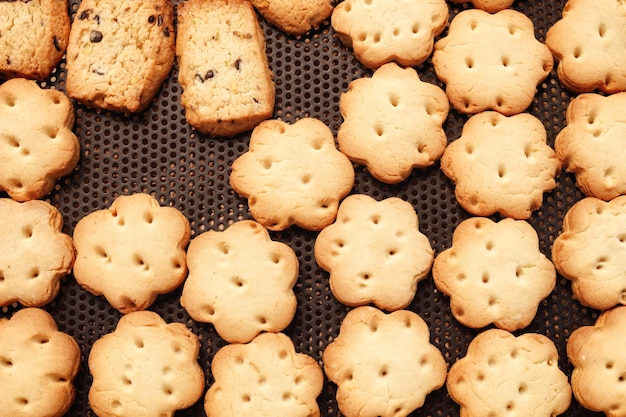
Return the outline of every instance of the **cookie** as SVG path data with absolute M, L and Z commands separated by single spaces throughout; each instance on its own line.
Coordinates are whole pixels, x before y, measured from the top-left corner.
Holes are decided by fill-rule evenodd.
M 396 183 L 406 180 L 414 168 L 424 168 L 430 166 L 441 157 L 447 143 L 447 139 L 443 126 L 448 114 L 449 104 L 445 93 L 437 86 L 420 80 L 419 76 L 413 68 L 402 68 L 394 63 L 387 63 L 376 70 L 371 78 L 360 78 L 351 82 L 347 91 L 340 95 L 340 109 L 343 119 L 337 135 L 340 150 L 354 162 L 365 165 L 370 173 L 378 180 L 387 183 Z
M 114 0 L 83 0 L 79 6 L 72 24 L 66 59 L 66 91 L 70 97 L 88 106 L 119 112 L 139 112 L 148 107 L 169 75 L 173 65 L 175 53 L 174 8 L 171 0 L 156 0 L 125 2 Z
M 527 113 L 510 116 L 505 116 L 497 112 L 487 111 L 470 117 L 463 128 L 461 137 L 448 145 L 441 159 L 441 167 L 445 175 L 455 183 L 455 195 L 458 202 L 469 213 L 478 216 L 488 216 L 497 212 L 504 216 L 519 219 L 527 219 L 541 206 L 544 193 L 556 188 L 555 178 L 560 172 L 561 165 L 552 148 L 546 143 L 547 133 L 541 121 Z
M 522 112 L 530 106 L 535 95 L 537 85 L 547 77 L 553 67 L 553 58 L 549 49 L 535 38 L 534 26 L 530 19 L 520 12 L 510 9 L 503 10 L 494 14 L 478 9 L 469 9 L 458 13 L 451 22 L 447 35 L 435 43 L 432 61 L 436 76 L 446 84 L 446 93 L 452 106 L 461 113 L 473 114 L 488 110 L 494 110 L 506 115 L 513 115 Z
M 211 364 L 212 374 L 215 380 L 205 396 L 204 408 L 208 417 L 231 417 L 247 415 L 286 417 L 320 417 L 320 411 L 316 399 L 321 393 L 324 381 L 322 370 L 315 360 L 306 354 L 297 353 L 291 340 L 284 333 L 262 333 L 247 344 L 230 344 L 217 351 Z
M 181 323 L 167 323 L 156 313 L 149 311 L 137 311 L 122 317 L 113 332 L 105 335 L 94 343 L 88 358 L 88 366 L 93 379 L 88 395 L 89 404 L 95 414 L 101 417 L 108 416 L 131 416 L 140 417 L 163 416 L 173 416 L 176 410 L 188 408 L 197 402 L 202 396 L 205 381 L 204 374 L 198 362 L 200 343 L 197 336 Z
M 557 72 L 558 79 L 565 87 L 576 93 L 591 92 L 597 90 L 607 93 L 626 91 L 626 46 L 623 39 L 623 28 L 626 24 L 626 5 L 622 1 L 610 0 L 568 0 L 563 9 L 561 19 L 555 22 L 546 33 L 546 43 L 558 61 Z
M 433 50 L 434 38 L 443 32 L 448 22 L 449 10 L 445 0 L 416 0 L 408 2 L 359 0 L 344 0 L 337 5 L 331 14 L 331 24 L 337 36 L 344 45 L 352 49 L 357 59 L 365 66 L 371 69 L 375 69 L 388 62 L 395 62 L 404 66 L 417 66 L 429 58 Z
M 265 50 L 265 37 L 253 7 L 248 0 L 191 0 L 178 4 L 178 14 L 176 52 L 179 67 L 178 80 L 182 88 L 181 103 L 185 110 L 186 121 L 198 131 L 213 136 L 233 136 L 251 130 L 260 122 L 272 116 L 275 99 L 275 89 Z
M 416 314 L 407 310 L 400 310 L 387 314 L 373 307 L 362 306 L 349 311 L 342 322 L 339 335 L 324 349 L 322 358 L 326 375 L 338 387 L 336 396 L 340 412 L 347 417 L 363 416 L 398 417 L 406 416 L 423 405 L 428 394 L 442 387 L 445 382 L 447 366 L 442 354 L 429 340 L 429 331 L 425 322 Z
M 622 163 L 623 159 L 621 155 L 623 151 L 622 139 L 626 133 L 626 127 L 624 127 L 626 106 L 626 92 L 605 96 L 593 93 L 585 93 L 574 98 L 567 107 L 566 118 L 567 126 L 560 131 L 555 140 L 555 150 L 566 171 L 574 173 L 577 185 L 587 196 L 597 197 L 607 201 L 626 193 L 626 169 Z
M 460 412 L 462 416 L 470 417 L 508 415 L 520 415 L 536 417 L 550 417 L 565 413 L 571 402 L 571 390 L 567 376 L 558 368 L 558 352 L 553 342 L 545 336 L 533 333 L 523 334 L 517 337 L 507 331 L 499 329 L 491 329 L 479 334 L 470 342 L 466 355 L 451 366 L 447 379 L 447 387 L 450 397 L 460 405 Z
M 287 327 L 293 319 L 296 309 L 296 299 L 293 289 L 298 276 L 298 260 L 294 251 L 284 243 L 272 241 L 266 229 L 258 223 L 250 220 L 244 220 L 232 224 L 223 232 L 210 230 L 201 234 L 192 240 L 187 251 L 187 259 L 189 275 L 185 282 L 180 300 L 182 305 L 193 319 L 200 322 L 212 323 L 220 336 L 229 343 L 246 343 L 250 341 L 262 331 L 275 332 L 281 331 Z
M 274 231 L 284 230 L 294 224 L 306 230 L 319 231 L 334 221 L 338 209 L 339 201 L 349 194 L 354 184 L 354 169 L 350 160 L 337 149 L 332 131 L 321 121 L 311 118 L 303 118 L 292 124 L 277 120 L 264 121 L 253 130 L 248 151 L 238 157 L 233 163 L 230 178 L 230 184 L 237 193 L 248 200 L 249 210 L 254 219 L 268 229 Z
M 626 196 L 621 196 L 607 202 L 593 197 L 585 198 L 574 204 L 564 216 L 562 231 L 556 238 L 552 247 L 552 258 L 558 272 L 564 277 L 571 281 L 573 293 L 576 299 L 586 306 L 601 310 L 605 310 L 620 304 L 626 304 Z
M 318 29 L 323 22 L 330 17 L 333 10 L 333 0 L 251 0 L 251 2 L 261 15 L 272 25 L 289 34 L 296 35 L 303 35 L 314 29 Z
M 418 217 L 413 206 L 409 203 L 396 197 L 388 198 L 379 202 L 366 195 L 357 194 L 348 196 L 340 205 L 336 222 L 323 229 L 319 234 L 315 242 L 314 249 L 315 258 L 319 266 L 330 273 L 330 287 L 333 294 L 341 303 L 351 306 L 357 306 L 372 303 L 382 309 L 389 311 L 401 309 L 410 304 L 416 292 L 418 282 L 426 277 L 432 265 L 434 254 L 428 238 L 420 232 Z
M 156 300 L 157 295 L 169 293 L 182 284 L 187 274 L 186 255 L 185 250 L 190 239 L 191 231 L 190 223 L 180 211 L 172 207 L 161 207 L 156 199 L 147 194 L 140 193 L 127 196 L 118 196 L 108 209 L 97 210 L 80 219 L 74 229 L 73 237 L 77 254 L 73 271 L 76 281 L 84 288 L 96 296 L 103 295 L 112 306 L 123 313 L 146 309 Z
M 533 227 L 525 221 L 508 218 L 495 222 L 487 218 L 477 217 L 462 221 L 454 231 L 451 247 L 442 251 L 436 258 L 432 270 L 435 286 L 450 298 L 451 312 L 460 323 L 472 328 L 482 328 L 492 323 L 499 328 L 511 331 L 521 329 L 529 325 L 535 316 L 540 302 L 550 294 L 556 285 L 556 273 L 554 265 L 539 249 L 539 237 Z
M 40 0 L 18 1 L 0 1 L 0 78 L 24 78 L 40 80 L 46 79 L 60 62 L 67 48 L 70 29 L 70 20 L 67 0 Z
M 473 7 L 486 11 L 490 13 L 495 13 L 502 10 L 506 9 L 512 6 L 515 0 L 450 0 L 452 3 L 459 4 L 471 2 Z
M 80 144 L 72 129 L 74 125 L 74 109 L 70 100 L 62 92 L 49 89 L 41 89 L 35 82 L 21 78 L 14 78 L 0 85 L 0 167 L 0 192 L 5 191 L 15 200 L 24 201 L 42 198 L 51 192 L 57 180 L 69 174 L 77 165 L 80 155 Z
M 75 257 L 74 246 L 71 237 L 62 232 L 63 217 L 55 207 L 44 201 L 36 200 L 20 203 L 8 198 L 0 198 L 0 233 L 3 237 L 0 241 L 0 306 L 8 306 L 16 301 L 25 306 L 36 307 L 46 305 L 55 298 L 60 290 L 61 279 L 71 272 Z
M 73 381 L 78 372 L 81 360 L 81 351 L 76 341 L 69 335 L 60 331 L 51 315 L 44 310 L 37 308 L 25 308 L 16 312 L 10 319 L 0 317 L 0 382 L 3 392 L 0 398 L 0 412 L 3 416 L 22 417 L 42 416 L 57 417 L 64 416 L 75 400 L 75 390 Z
M 575 398 L 584 407 L 593 411 L 604 412 L 606 416 L 611 417 L 624 416 L 626 408 L 626 401 L 622 393 L 626 372 L 626 356 L 622 347 L 626 341 L 626 307 L 620 306 L 606 311 L 599 315 L 594 325 L 580 327 L 573 331 L 567 342 L 567 356 L 574 367 L 571 377 L 571 384 Z

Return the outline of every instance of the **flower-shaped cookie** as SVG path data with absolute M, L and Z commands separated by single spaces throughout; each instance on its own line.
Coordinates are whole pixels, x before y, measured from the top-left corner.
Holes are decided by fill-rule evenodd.
M 73 338 L 59 330 L 53 318 L 46 311 L 36 308 L 24 308 L 15 313 L 10 319 L 0 318 L 0 384 L 2 391 L 0 398 L 0 413 L 4 416 L 36 416 L 59 417 L 65 415 L 75 399 L 75 391 L 73 381 L 78 372 L 81 359 L 80 348 Z
M 626 25 L 626 2 L 613 0 L 568 0 L 563 9 L 562 19 L 556 22 L 546 33 L 546 44 L 558 60 L 557 75 L 563 85 L 577 93 L 599 90 L 608 93 L 613 93 L 626 90 L 626 33 L 623 29 Z
M 447 139 L 443 126 L 449 111 L 449 103 L 445 93 L 437 86 L 420 80 L 416 71 L 412 68 L 402 68 L 394 63 L 388 63 L 376 70 L 371 78 L 360 78 L 350 83 L 349 90 L 340 96 L 340 108 L 344 121 L 338 132 L 337 139 L 341 151 L 353 161 L 365 165 L 370 173 L 381 182 L 396 183 L 405 180 L 415 168 L 423 168 L 431 165 L 441 157 L 447 143 Z
M 83 287 L 95 295 L 103 295 L 113 307 L 124 313 L 145 309 L 153 303 L 158 295 L 170 292 L 180 285 L 187 275 L 186 254 L 185 249 L 190 240 L 191 230 L 189 222 L 180 211 L 172 207 L 161 207 L 156 199 L 146 194 L 136 194 L 128 196 L 119 196 L 109 208 L 92 212 L 80 220 L 75 228 L 73 236 L 77 254 L 73 272 L 78 283 Z
M 529 107 L 535 95 L 537 85 L 546 78 L 553 66 L 553 58 L 549 49 L 536 39 L 532 21 L 522 13 L 508 9 L 493 14 L 477 9 L 470 9 L 461 12 L 452 19 L 447 36 L 436 42 L 432 59 L 435 72 L 440 80 L 446 84 L 446 93 L 453 107 L 461 112 L 471 114 L 487 110 L 495 110 L 507 115 L 517 114 Z
M 426 277 L 431 267 L 434 255 L 428 238 L 420 232 L 417 214 L 411 204 L 396 197 L 389 198 L 379 202 L 366 195 L 355 194 L 347 197 L 340 205 L 336 222 L 322 230 L 317 237 L 314 248 L 315 257 L 319 265 L 330 274 L 330 287 L 334 295 L 340 302 L 352 306 L 364 305 L 372 302 L 378 307 L 389 311 L 404 308 L 414 299 L 418 281 Z
M 304 118 L 290 125 L 279 120 L 264 121 L 253 130 L 250 140 L 249 151 L 240 156 L 233 162 L 230 183 L 236 192 L 248 200 L 250 212 L 254 219 L 270 230 L 277 231 L 283 230 L 294 224 L 308 230 L 320 230 L 334 221 L 340 201 L 351 191 L 354 181 L 354 169 L 350 160 L 337 149 L 332 132 L 323 122 L 312 118 Z
M 623 393 L 623 387 L 626 382 L 626 352 L 623 348 L 626 343 L 626 307 L 620 306 L 604 312 L 600 315 L 593 326 L 584 326 L 573 331 L 567 343 L 567 355 L 574 368 L 571 378 L 571 383 L 574 395 L 579 403 L 590 410 L 604 412 L 607 417 L 616 417 L 626 415 L 626 399 Z
M 606 96 L 590 93 L 582 94 L 574 98 L 568 106 L 566 115 L 567 125 L 557 136 L 555 142 L 555 151 L 558 158 L 562 161 L 564 169 L 575 174 L 577 185 L 586 195 L 608 200 L 626 193 L 626 166 L 624 166 L 624 137 L 626 137 L 626 92 Z
M 445 0 L 407 0 L 385 1 L 359 0 L 344 0 L 335 7 L 331 17 L 331 24 L 342 43 L 352 48 L 357 59 L 368 68 L 374 69 L 386 63 L 394 61 L 404 66 L 415 66 L 424 62 L 430 55 L 433 49 L 434 37 L 440 34 L 447 25 L 449 13 Z
M 44 201 L 34 200 L 21 203 L 8 198 L 1 198 L 0 203 L 0 272 L 0 306 L 6 306 L 16 301 L 26 306 L 42 306 L 51 301 L 59 292 L 61 279 L 70 272 L 75 258 L 74 246 L 71 237 L 62 233 L 63 219 L 57 208 Z
M 470 213 L 479 216 L 488 216 L 496 212 L 508 217 L 519 219 L 527 219 L 542 204 L 544 192 L 550 191 L 556 187 L 555 177 L 560 171 L 561 165 L 553 150 L 546 142 L 547 134 L 542 122 L 530 114 L 524 113 L 508 117 L 496 112 L 484 112 L 470 117 L 463 128 L 461 137 L 448 145 L 441 159 L 441 167 L 445 175 L 456 183 L 455 194 L 460 205 Z
M 278 332 L 287 327 L 292 320 L 296 309 L 296 299 L 293 289 L 298 276 L 298 260 L 293 250 L 284 243 L 272 241 L 266 229 L 255 221 L 245 220 L 233 224 L 224 231 L 210 231 L 203 233 L 191 241 L 187 253 L 189 275 L 184 285 L 180 303 L 196 321 L 213 323 L 219 335 L 230 343 L 246 343 L 250 341 L 262 331 Z
M 525 221 L 506 218 L 497 223 L 487 218 L 480 217 L 467 219 L 458 225 L 453 234 L 452 247 L 438 254 L 433 266 L 433 279 L 438 289 L 450 297 L 451 310 L 456 319 L 468 327 L 479 328 L 494 323 L 497 327 L 510 331 L 518 330 L 527 326 L 535 316 L 539 303 L 554 289 L 556 282 L 556 273 L 554 265 L 540 252 L 538 235 L 531 225 Z
M 225 346 L 216 353 L 211 365 L 214 382 L 206 393 L 204 406 L 207 416 L 215 417 L 260 416 L 289 417 L 320 417 L 320 411 L 316 399 L 320 394 L 323 387 L 324 378 L 322 371 L 316 361 L 307 355 L 296 352 L 295 348 L 289 337 L 281 333 L 262 333 L 247 344 L 233 344 Z
M 471 2 L 474 7 L 480 9 L 484 10 L 488 12 L 493 13 L 509 8 L 513 4 L 515 0 L 449 0 L 453 3 L 459 4 L 464 3 Z
M 572 289 L 575 296 L 581 303 L 594 309 L 605 310 L 620 304 L 626 304 L 626 196 L 620 196 L 608 202 L 592 197 L 587 197 L 573 205 L 564 217 L 562 232 L 555 240 L 552 249 L 552 257 L 554 264 L 561 275 L 572 281 Z
M 6 191 L 14 200 L 23 201 L 38 199 L 51 192 L 57 179 L 70 173 L 76 166 L 80 155 L 79 142 L 72 130 L 74 123 L 74 110 L 70 100 L 60 91 L 40 88 L 34 81 L 18 78 L 4 82 L 0 87 L 0 191 Z
M 200 344 L 198 338 L 182 323 L 167 323 L 156 313 L 149 311 L 139 311 L 123 316 L 118 323 L 115 331 L 104 336 L 95 342 L 89 356 L 88 364 L 93 380 L 89 393 L 89 404 L 98 416 L 131 416 L 138 417 L 173 416 L 176 410 L 187 408 L 194 404 L 201 396 L 204 389 L 204 374 L 198 362 Z
M 446 378 L 447 365 L 441 353 L 429 340 L 429 331 L 425 322 L 416 314 L 407 310 L 400 310 L 387 314 L 373 307 L 361 306 L 349 311 L 341 326 L 339 336 L 329 344 L 323 353 L 324 370 L 329 379 L 337 385 L 337 400 L 340 412 L 346 417 L 367 416 L 396 417 L 404 417 L 423 405 L 426 397 L 429 393 L 442 387 Z
M 544 335 L 529 333 L 516 337 L 507 331 L 499 329 L 490 329 L 476 336 L 469 345 L 467 354 L 452 365 L 448 374 L 447 383 L 448 392 L 453 400 L 461 406 L 461 416 L 473 417 L 505 415 L 521 415 L 529 417 L 550 417 L 558 415 L 566 411 L 571 401 L 571 390 L 567 377 L 558 367 L 558 352 L 553 342 Z

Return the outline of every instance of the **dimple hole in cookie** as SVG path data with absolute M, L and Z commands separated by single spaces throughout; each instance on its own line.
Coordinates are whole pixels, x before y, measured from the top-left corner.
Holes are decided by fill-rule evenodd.
M 33 267 L 29 272 L 29 278 L 31 279 L 35 279 L 39 277 L 40 275 L 40 269 L 37 267 Z
M 578 46 L 574 48 L 573 52 L 573 56 L 575 59 L 579 59 L 580 58 L 582 54 L 582 50 L 580 46 Z
M 33 235 L 33 227 L 30 225 L 25 225 L 22 229 L 22 233 L 24 237 L 24 238 L 28 239 L 32 237 Z
M 597 270 L 601 270 L 605 267 L 605 263 L 608 262 L 608 258 L 603 256 L 604 257 L 601 257 L 596 260 L 596 264 L 595 269 Z
M 371 222 L 375 225 L 378 225 L 380 222 L 380 216 L 378 215 L 374 215 L 370 217 Z
M 289 401 L 293 396 L 291 392 L 284 392 L 282 395 L 282 400 L 285 401 Z
M 357 36 L 357 40 L 361 42 L 365 42 L 367 38 L 367 34 L 366 32 L 362 32 Z
M 129 377 L 125 376 L 122 376 L 121 380 L 123 385 L 127 386 L 131 386 L 132 385 L 132 381 Z
M 600 38 L 604 38 L 606 34 L 607 28 L 605 24 L 601 22 L 598 28 L 598 34 Z
M 509 412 L 513 411 L 515 407 L 515 403 L 514 402 L 510 402 L 508 403 L 507 403 L 506 407 L 506 411 Z
M 154 221 L 154 216 L 152 212 L 148 211 L 146 211 L 145 213 L 144 211 L 143 217 L 144 221 L 148 224 L 152 224 Z
M 622 383 L 626 381 L 626 374 L 622 373 L 623 374 L 620 374 L 618 378 L 618 382 Z
M 510 64 L 510 58 L 507 56 L 505 55 L 501 57 L 501 63 L 503 67 L 508 67 Z
M 417 22 L 413 24 L 411 30 L 413 34 L 418 34 L 420 30 L 420 26 Z
M 474 67 L 475 63 L 473 57 L 466 57 L 465 62 L 466 66 L 468 69 L 472 69 Z
M 58 135 L 58 130 L 56 127 L 52 126 L 46 126 L 44 129 L 45 134 L 51 139 L 56 139 Z
M 508 27 L 508 31 L 510 35 L 515 35 L 517 32 L 517 27 L 515 25 L 511 24 Z
M 3 356 L 1 357 L 0 358 L 0 366 L 6 367 L 9 368 L 13 366 L 13 362 L 8 358 Z
M 16 148 L 20 148 L 21 145 L 19 140 L 15 136 L 11 135 L 6 135 L 5 138 L 6 141 L 9 146 Z
M 472 155 L 474 152 L 474 148 L 473 144 L 467 143 L 465 147 L 465 151 L 468 155 Z
M 281 349 L 279 352 L 279 359 L 284 360 L 288 358 L 289 354 L 289 352 L 285 349 Z
M 144 340 L 141 338 L 137 337 L 136 339 L 135 337 L 134 344 L 135 346 L 140 349 L 143 349 L 145 346 Z
M 379 376 L 383 378 L 387 377 L 389 373 L 388 367 L 385 365 L 383 365 L 379 370 Z
M 267 318 L 264 316 L 258 316 L 257 315 L 256 320 L 260 325 L 266 325 L 267 323 Z
M 167 385 L 162 386 L 162 390 L 166 397 L 169 397 L 174 395 L 174 390 L 171 386 Z
M 149 266 L 142 257 L 138 254 L 134 254 L 133 257 L 133 261 L 135 264 L 135 265 L 139 267 L 145 271 L 147 271 L 150 269 Z
M 241 277 L 237 276 L 231 278 L 231 283 L 235 286 L 240 288 L 244 287 L 244 281 Z
M 4 101 L 6 105 L 10 107 L 14 107 L 16 103 L 16 99 L 13 95 L 7 94 L 6 96 L 5 94 L 5 99 Z
M 399 95 L 398 95 L 395 93 L 390 93 L 388 96 L 389 103 L 390 103 L 392 107 L 397 107 L 399 104 L 400 100 Z
M 503 178 L 505 176 L 506 172 L 506 167 L 504 165 L 500 165 L 498 168 L 498 176 L 499 178 Z
M 241 397 L 242 402 L 247 403 L 251 401 L 251 397 L 250 394 L 243 394 Z
M 470 28 L 472 31 L 476 30 L 478 26 L 478 22 L 475 20 L 471 20 L 469 23 Z
M 381 40 L 381 34 L 378 32 L 377 31 L 374 35 L 373 40 L 374 43 L 379 43 Z
M 305 185 L 310 183 L 312 178 L 312 175 L 307 173 L 307 174 L 302 175 L 300 179 L 302 184 L 304 184 Z
M 36 343 L 42 345 L 48 344 L 50 342 L 50 338 L 46 335 L 42 334 L 38 334 L 34 336 L 33 336 L 32 340 Z
M 521 383 L 518 388 L 518 392 L 520 395 L 524 394 L 528 392 L 528 387 L 526 383 Z
M 15 400 L 17 404 L 23 407 L 27 406 L 29 404 L 29 400 L 25 397 L 17 397 Z
M 486 284 L 489 283 L 490 279 L 489 273 L 485 272 L 484 272 L 481 277 L 481 279 L 482 283 Z
M 229 247 L 227 243 L 225 242 L 219 242 L 217 246 L 218 250 L 224 255 L 228 255 L 229 253 Z
M 382 137 L 384 134 L 384 127 L 380 124 L 376 124 L 374 128 L 375 133 L 378 137 Z

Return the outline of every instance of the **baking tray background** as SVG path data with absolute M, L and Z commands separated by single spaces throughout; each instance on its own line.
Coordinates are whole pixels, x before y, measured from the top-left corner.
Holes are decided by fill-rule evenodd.
M 64 218 L 64 232 L 71 235 L 77 222 L 88 213 L 108 207 L 117 196 L 140 192 L 152 194 L 162 204 L 178 208 L 191 222 L 193 237 L 210 229 L 222 230 L 235 221 L 250 218 L 246 200 L 238 196 L 228 184 L 231 163 L 248 149 L 249 133 L 228 139 L 210 138 L 198 133 L 186 123 L 180 101 L 181 88 L 177 81 L 177 65 L 150 107 L 141 114 L 129 115 L 93 110 L 77 104 L 75 131 L 81 143 L 81 158 L 75 171 L 59 181 L 53 192 L 45 198 L 60 210 Z M 267 40 L 267 52 L 276 83 L 276 103 L 274 117 L 290 123 L 307 116 L 324 122 L 336 133 L 342 121 L 338 105 L 340 95 L 353 79 L 371 75 L 338 40 L 328 22 L 305 36 L 289 36 L 270 26 L 260 17 Z M 321 362 L 322 351 L 338 334 L 341 322 L 348 309 L 335 300 L 328 286 L 328 274 L 317 266 L 313 254 L 315 233 L 292 227 L 285 231 L 272 234 L 272 238 L 287 243 L 296 253 L 300 262 L 299 277 L 295 290 L 299 304 L 294 320 L 286 330 L 299 352 L 306 353 Z M 469 216 L 455 201 L 452 185 L 436 164 L 428 169 L 415 170 L 407 180 L 397 185 L 388 185 L 373 179 L 363 167 L 357 165 L 354 193 L 364 193 L 378 199 L 397 196 L 411 203 L 418 213 L 421 231 L 429 237 L 436 254 L 450 246 L 453 231 L 458 223 Z M 103 335 L 114 330 L 121 315 L 101 297 L 95 297 L 78 286 L 71 274 L 63 281 L 60 295 L 44 309 L 52 314 L 61 330 L 72 335 L 82 348 L 83 362 L 76 380 L 77 398 L 67 416 L 95 416 L 88 405 L 87 396 L 91 380 L 86 363 L 93 343 Z M 566 340 L 576 327 L 593 324 L 599 312 L 583 307 L 573 299 L 569 282 L 559 276 L 555 290 L 540 305 L 536 317 L 530 326 L 516 333 L 537 332 L 548 336 L 557 346 L 560 356 L 560 368 L 570 376 L 572 369 L 566 358 Z M 418 291 L 409 309 L 420 315 L 429 325 L 432 343 L 440 349 L 449 365 L 464 356 L 469 343 L 478 331 L 469 329 L 458 323 L 451 314 L 447 297 L 437 291 L 430 276 L 418 284 Z M 570 174 L 564 173 L 559 176 L 557 188 L 544 196 L 544 203 L 529 221 L 539 233 L 541 250 L 549 257 L 553 240 L 560 233 L 563 216 L 571 205 L 583 197 Z M 185 323 L 199 337 L 201 344 L 199 361 L 205 372 L 207 389 L 213 381 L 210 369 L 211 358 L 225 344 L 211 325 L 193 322 L 179 303 L 180 290 L 159 297 L 151 308 L 167 321 Z M 561 87 L 554 71 L 540 85 L 529 112 L 543 121 L 552 146 L 556 135 L 565 125 L 565 110 L 573 95 Z M 529 16 L 535 24 L 535 36 L 543 42 L 548 28 L 560 18 L 565 0 L 518 0 L 513 7 Z M 410 416 L 459 416 L 459 410 L 443 388 L 427 396 L 425 405 Z M 334 385 L 327 380 L 318 401 L 322 416 L 339 416 Z M 466 117 L 452 110 L 444 127 L 451 142 L 459 137 Z M 41 86 L 65 91 L 65 69 L 63 61 Z M 422 80 L 444 87 L 436 78 L 430 61 L 416 68 Z M 192 407 L 178 412 L 175 416 L 203 416 L 202 399 Z M 585 410 L 574 401 L 564 416 L 603 415 Z M 9 317 L 21 307 L 16 304 L 1 309 L 0 317 Z M 449 4 L 452 17 L 469 6 Z M 70 0 L 72 20 L 79 2 Z

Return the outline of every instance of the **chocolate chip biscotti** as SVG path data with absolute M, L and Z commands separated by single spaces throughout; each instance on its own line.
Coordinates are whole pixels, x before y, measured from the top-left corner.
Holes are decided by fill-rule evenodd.
M 179 69 L 178 80 L 183 89 L 181 104 L 185 109 L 187 122 L 200 132 L 214 136 L 233 136 L 252 129 L 260 122 L 272 116 L 275 97 L 275 90 L 265 51 L 265 37 L 252 6 L 248 0 L 192 0 L 178 4 L 178 32 L 176 47 Z
M 67 77 L 66 90 L 70 97 L 89 106 L 120 112 L 138 112 L 144 110 L 150 103 L 169 74 L 173 64 L 175 43 L 174 22 L 174 9 L 171 0 L 156 0 L 121 2 L 114 0 L 82 0 L 71 28 L 66 60 Z

